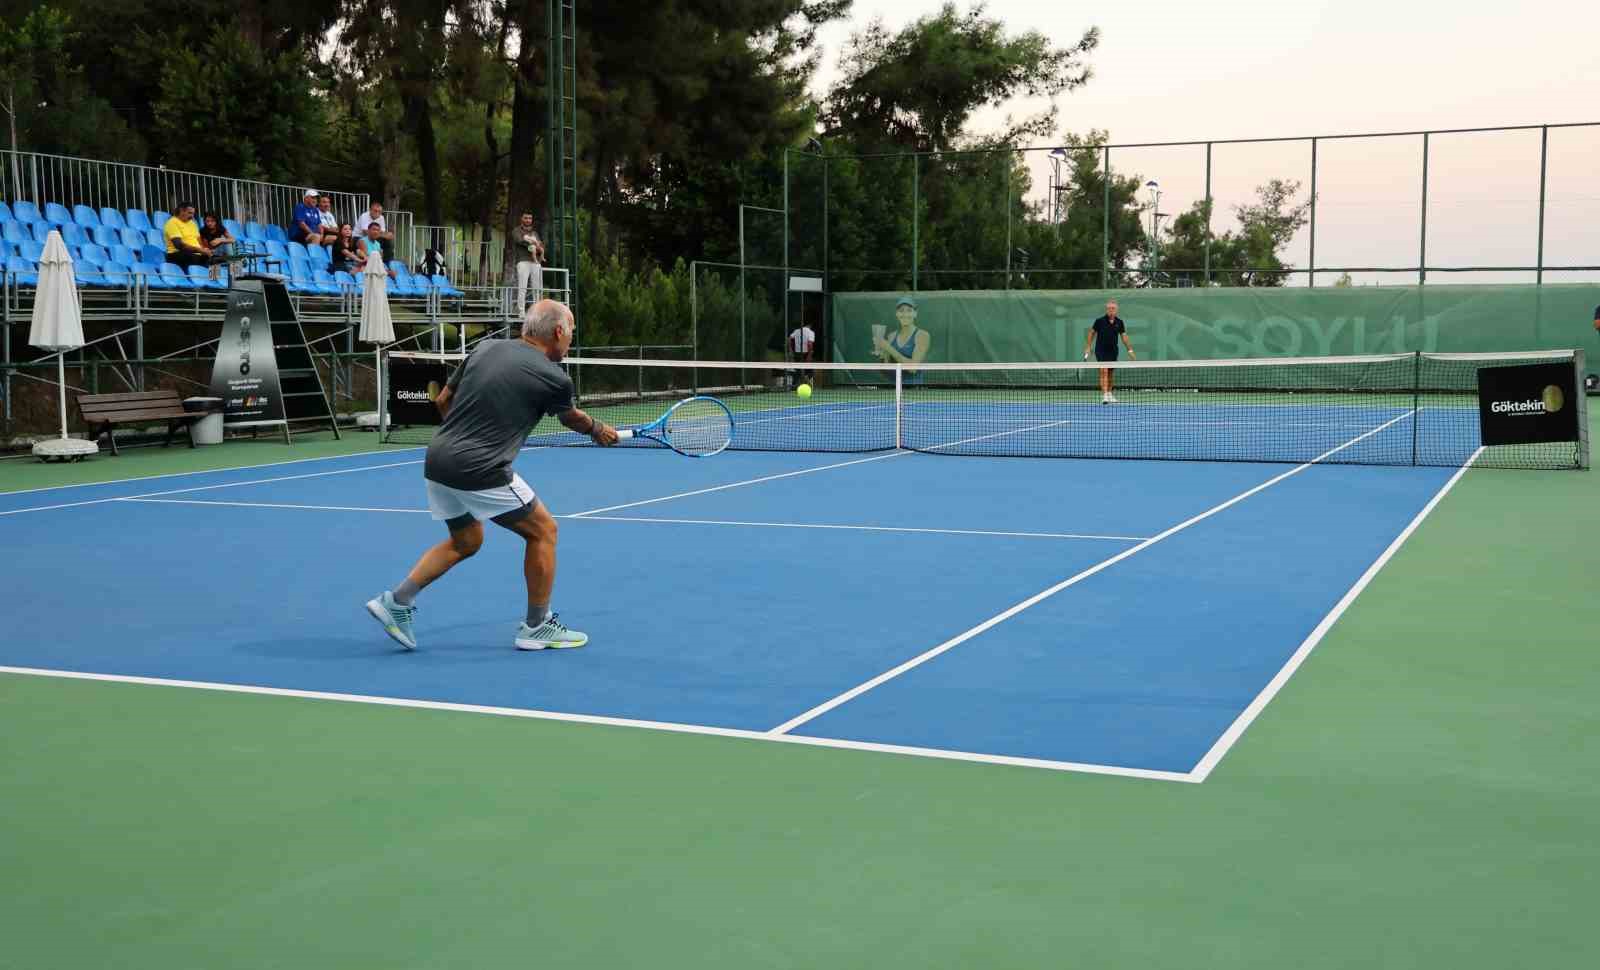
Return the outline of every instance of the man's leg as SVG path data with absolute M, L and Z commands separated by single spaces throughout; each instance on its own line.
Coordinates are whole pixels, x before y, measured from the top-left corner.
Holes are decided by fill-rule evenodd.
M 415 598 L 419 592 L 463 560 L 475 554 L 482 545 L 484 527 L 468 513 L 445 521 L 450 531 L 447 539 L 426 551 L 414 566 L 405 579 L 394 591 L 387 591 L 367 602 L 366 609 L 384 628 L 387 634 L 408 649 L 415 649 L 417 644 L 412 624 Z
M 521 316 L 526 306 L 526 295 L 532 272 L 532 263 L 525 261 L 521 261 L 516 264 L 516 300 L 514 310 L 514 315 Z
M 588 639 L 586 634 L 566 629 L 549 610 L 556 569 L 557 522 L 541 502 L 534 501 L 527 514 L 512 522 L 495 520 L 526 539 L 524 570 L 528 598 L 527 617 L 514 642 L 518 649 L 529 650 L 574 648 L 584 645 Z
M 449 537 L 426 551 L 409 573 L 405 582 L 396 592 L 396 598 L 404 605 L 410 605 L 411 598 L 462 561 L 472 556 L 481 548 L 484 534 L 482 523 L 468 517 L 447 523 L 450 530 Z

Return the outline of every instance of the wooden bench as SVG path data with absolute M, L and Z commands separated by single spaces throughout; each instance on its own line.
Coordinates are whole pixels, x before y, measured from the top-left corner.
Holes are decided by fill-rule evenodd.
M 190 447 L 194 447 L 193 424 L 207 415 L 203 412 L 186 412 L 182 401 L 175 390 L 78 395 L 77 402 L 83 417 L 89 428 L 91 441 L 103 435 L 107 436 L 112 455 L 118 454 L 114 433 L 115 426 L 166 421 L 167 432 L 163 447 L 170 445 L 173 435 L 181 428 L 188 430 Z

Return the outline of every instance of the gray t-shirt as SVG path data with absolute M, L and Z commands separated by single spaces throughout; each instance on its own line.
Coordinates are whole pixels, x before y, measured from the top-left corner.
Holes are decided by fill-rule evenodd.
M 574 408 L 574 387 L 566 372 L 539 350 L 520 339 L 483 341 L 447 381 L 452 393 L 449 411 L 427 450 L 424 469 L 425 478 L 458 489 L 476 491 L 510 484 L 512 463 L 531 431 L 545 415 L 558 415 Z

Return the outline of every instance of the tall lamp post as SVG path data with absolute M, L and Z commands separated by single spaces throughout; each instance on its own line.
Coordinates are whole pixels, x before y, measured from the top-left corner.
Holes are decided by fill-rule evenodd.
M 1159 184 L 1155 179 L 1148 180 L 1145 187 L 1152 192 L 1151 212 L 1151 227 L 1150 234 L 1152 249 L 1152 255 L 1151 268 L 1152 272 L 1151 283 L 1155 285 L 1155 275 L 1159 268 L 1159 221 L 1166 214 L 1159 211 L 1161 192 Z

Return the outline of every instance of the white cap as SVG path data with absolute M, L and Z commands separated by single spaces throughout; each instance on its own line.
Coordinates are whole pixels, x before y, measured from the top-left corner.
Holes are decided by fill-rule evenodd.
M 317 190 L 308 188 L 303 194 L 304 197 L 318 197 L 319 194 Z

